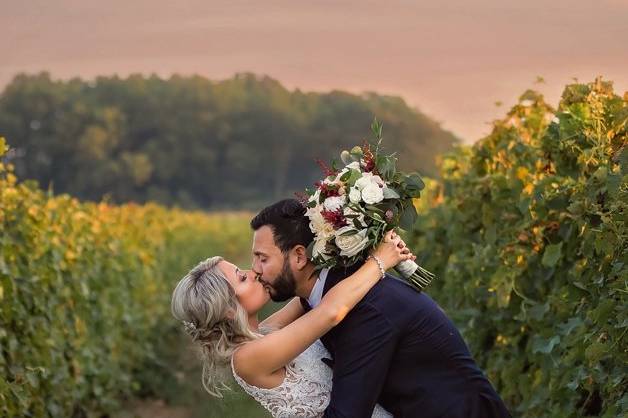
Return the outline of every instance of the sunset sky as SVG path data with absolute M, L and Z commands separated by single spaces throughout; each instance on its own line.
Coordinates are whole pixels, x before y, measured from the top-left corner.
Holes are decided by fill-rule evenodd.
M 256 1 L 224 0 L 108 0 L 0 0 L 0 52 L 0 89 L 18 72 L 50 71 L 54 77 L 63 78 L 132 73 L 197 74 L 216 80 L 227 78 L 240 71 L 271 75 L 289 88 L 316 91 L 340 89 L 358 93 L 364 91 L 398 95 L 470 143 L 489 132 L 489 121 L 501 116 L 528 87 L 538 88 L 555 105 L 563 86 L 574 78 L 590 82 L 597 74 L 614 81 L 618 94 L 628 90 L 628 0 L 442 0 L 436 1 L 308 0 L 262 0 Z M 536 76 L 544 76 L 546 84 L 534 85 Z M 505 103 L 500 109 L 495 106 L 496 100 Z

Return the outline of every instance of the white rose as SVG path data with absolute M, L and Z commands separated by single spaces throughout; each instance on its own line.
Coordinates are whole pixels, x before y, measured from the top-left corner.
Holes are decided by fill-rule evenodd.
M 314 241 L 314 244 L 312 249 L 312 253 L 313 257 L 321 257 L 325 260 L 329 259 L 330 255 L 325 252 L 327 241 L 326 239 L 320 239 Z
M 346 226 L 336 231 L 336 236 L 335 241 L 336 245 L 340 250 L 340 255 L 342 256 L 351 257 L 357 254 L 365 248 L 368 243 L 367 230 L 365 229 L 358 231 L 353 226 Z M 357 231 L 354 235 L 340 236 L 349 231 Z
M 361 193 L 363 199 L 365 203 L 370 204 L 375 204 L 381 202 L 384 198 L 383 191 L 381 187 L 375 183 L 371 183 L 364 188 Z
M 325 209 L 329 211 L 334 212 L 340 209 L 344 205 L 346 201 L 346 197 L 344 196 L 333 196 L 326 199 L 325 198 L 324 205 Z
M 350 190 L 349 195 L 349 199 L 352 203 L 356 204 L 360 202 L 361 198 L 361 191 L 353 187 Z
M 346 168 L 349 169 L 360 170 L 360 163 L 357 161 L 355 161 L 351 163 L 347 165 L 346 164 Z
M 371 177 L 371 181 L 382 187 L 385 186 L 385 183 L 382 178 L 378 175 L 374 175 Z
M 368 185 L 372 183 L 372 177 L 373 177 L 372 173 L 363 173 L 361 178 L 358 179 L 355 183 L 354 187 L 358 189 L 359 190 L 361 190 Z

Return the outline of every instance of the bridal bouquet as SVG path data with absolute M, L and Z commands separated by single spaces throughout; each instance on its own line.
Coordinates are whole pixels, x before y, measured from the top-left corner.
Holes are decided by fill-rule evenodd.
M 371 127 L 377 141 L 375 146 L 366 142 L 362 147 L 355 146 L 351 151 L 343 151 L 340 156 L 344 167 L 338 170 L 333 162 L 331 167 L 319 161 L 327 177 L 316 184 L 315 190 L 307 190 L 302 199 L 307 208 L 306 214 L 310 221 L 310 227 L 316 238 L 308 249 L 314 262 L 320 267 L 349 266 L 366 258 L 370 249 L 375 247 L 383 238 L 386 232 L 394 228 L 411 229 L 416 221 L 417 213 L 413 203 L 413 198 L 418 198 L 424 185 L 419 175 L 415 173 L 407 174 L 396 170 L 396 155 L 383 155 L 380 151 L 382 136 L 382 124 L 375 120 Z M 422 268 L 413 261 L 408 260 L 399 264 L 395 269 L 404 278 L 419 291 L 424 289 L 434 278 L 433 274 Z

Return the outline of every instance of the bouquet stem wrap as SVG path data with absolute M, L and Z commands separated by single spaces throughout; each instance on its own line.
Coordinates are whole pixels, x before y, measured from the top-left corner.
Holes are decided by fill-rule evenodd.
M 412 260 L 405 260 L 398 264 L 394 269 L 415 288 L 420 291 L 421 291 L 430 284 L 432 280 L 435 276 L 430 272 L 424 269 Z

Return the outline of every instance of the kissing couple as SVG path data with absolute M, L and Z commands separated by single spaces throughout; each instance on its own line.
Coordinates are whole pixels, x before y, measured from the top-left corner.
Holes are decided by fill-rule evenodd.
M 446 314 L 425 292 L 420 292 L 386 272 L 401 262 L 415 258 L 395 231 L 389 231 L 365 260 L 353 266 L 319 270 L 308 256 L 307 249 L 314 239 L 305 207 L 298 200 L 286 199 L 267 207 L 252 219 L 250 225 L 254 232 L 252 270 L 243 270 L 218 256 L 211 257 L 200 263 L 178 282 L 172 296 L 172 312 L 201 349 L 203 367 L 202 384 L 211 395 L 220 396 L 232 374 L 238 384 L 275 417 L 336 417 L 355 418 L 378 417 L 422 418 L 500 418 L 511 417 L 502 400 L 473 359 L 460 333 Z M 258 313 L 269 300 L 290 302 L 263 322 L 258 322 Z

